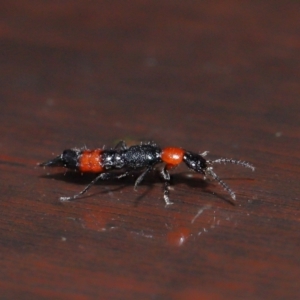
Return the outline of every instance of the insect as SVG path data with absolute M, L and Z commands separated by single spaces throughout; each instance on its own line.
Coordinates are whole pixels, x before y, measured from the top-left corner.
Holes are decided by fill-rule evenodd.
M 53 159 L 40 164 L 40 166 L 47 167 L 63 167 L 79 171 L 83 173 L 94 173 L 98 174 L 80 193 L 67 197 L 60 197 L 60 201 L 67 201 L 77 198 L 87 192 L 97 181 L 111 179 L 115 178 L 118 179 L 128 176 L 134 170 L 142 170 L 142 172 L 136 180 L 134 187 L 135 190 L 149 172 L 153 170 L 156 165 L 163 164 L 163 166 L 160 173 L 164 182 L 164 190 L 163 197 L 166 205 L 174 204 L 169 198 L 170 175 L 169 171 L 184 162 L 188 168 L 207 177 L 211 177 L 221 185 L 225 191 L 227 191 L 233 200 L 236 200 L 236 195 L 226 183 L 219 178 L 213 170 L 213 164 L 229 163 L 238 165 L 255 170 L 254 166 L 247 162 L 243 161 L 226 158 L 221 158 L 214 160 L 208 160 L 204 158 L 208 153 L 207 151 L 199 154 L 176 147 L 171 147 L 161 148 L 153 142 L 145 143 L 128 147 L 124 141 L 120 141 L 114 149 L 98 149 L 92 150 L 75 148 L 64 150 L 62 154 Z M 113 170 L 121 170 L 125 172 L 120 173 L 109 172 Z

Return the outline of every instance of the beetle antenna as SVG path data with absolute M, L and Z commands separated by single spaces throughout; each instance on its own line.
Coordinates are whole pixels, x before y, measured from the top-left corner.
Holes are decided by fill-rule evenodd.
M 236 200 L 236 196 L 235 194 L 225 182 L 221 180 L 219 176 L 214 172 L 212 167 L 208 167 L 205 169 L 205 173 L 209 175 L 222 186 L 224 190 L 228 192 L 233 200 Z
M 208 161 L 209 164 L 213 164 L 218 163 L 220 164 L 225 163 L 223 164 L 229 163 L 233 164 L 240 165 L 246 168 L 250 168 L 253 172 L 255 169 L 255 167 L 251 164 L 245 161 L 236 160 L 227 158 L 222 158 L 211 161 Z

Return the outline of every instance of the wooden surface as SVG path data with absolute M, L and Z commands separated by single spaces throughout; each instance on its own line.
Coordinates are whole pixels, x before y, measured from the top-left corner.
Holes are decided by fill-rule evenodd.
M 0 299 L 300 299 L 300 189 L 299 179 L 300 43 L 299 1 L 109 1 L 36 1 L 1 1 L 0 18 L 0 190 Z M 174 170 L 171 198 L 176 204 L 166 208 L 162 198 L 162 183 L 156 172 L 148 176 L 137 191 L 133 190 L 134 176 L 125 180 L 101 182 L 91 189 L 86 197 L 69 203 L 61 203 L 57 198 L 78 193 L 93 177 L 40 168 L 36 165 L 71 147 L 111 147 L 120 139 L 133 143 L 142 140 L 154 140 L 162 146 L 180 146 L 193 151 L 210 151 L 210 157 L 230 157 L 249 161 L 257 167 L 255 172 L 233 165 L 216 166 L 215 171 L 237 194 L 236 205 L 231 205 L 229 196 L 216 183 L 190 173 L 183 167 Z

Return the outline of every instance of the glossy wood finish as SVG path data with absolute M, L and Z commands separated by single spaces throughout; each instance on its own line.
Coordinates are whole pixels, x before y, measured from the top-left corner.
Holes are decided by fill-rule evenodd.
M 300 297 L 300 217 L 299 180 L 300 42 L 299 1 L 284 1 L 43 1 L 2 1 L 0 13 L 0 120 L 0 289 L 2 299 L 296 299 Z M 237 194 L 236 204 L 232 205 L 230 198 L 217 184 L 190 173 L 184 167 L 174 170 L 170 198 L 176 204 L 166 208 L 162 197 L 162 183 L 157 173 L 148 176 L 136 193 L 133 189 L 134 177 L 118 181 L 101 182 L 91 189 L 86 197 L 67 203 L 59 203 L 58 196 L 68 196 L 78 192 L 95 177 L 39 168 L 35 164 L 51 158 L 66 148 L 86 146 L 90 148 L 115 145 L 121 138 L 132 144 L 142 140 L 154 140 L 162 146 L 178 146 L 194 151 L 210 151 L 209 157 L 230 157 L 249 161 L 257 167 L 255 172 L 234 165 L 216 166 L 215 171 Z

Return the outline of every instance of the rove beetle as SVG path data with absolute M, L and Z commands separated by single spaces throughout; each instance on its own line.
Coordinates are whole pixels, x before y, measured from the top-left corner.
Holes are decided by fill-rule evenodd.
M 221 158 L 214 160 L 208 160 L 204 158 L 208 153 L 207 151 L 199 154 L 176 147 L 171 147 L 161 148 L 153 142 L 139 144 L 128 147 L 124 141 L 120 141 L 114 149 L 96 149 L 92 150 L 75 148 L 64 150 L 62 154 L 51 160 L 40 164 L 40 166 L 59 167 L 63 167 L 85 173 L 94 173 L 98 174 L 93 181 L 88 184 L 80 193 L 67 197 L 60 197 L 60 201 L 67 201 L 77 198 L 82 195 L 99 180 L 104 180 L 114 178 L 118 179 L 127 176 L 134 170 L 139 169 L 143 171 L 140 176 L 136 179 L 134 187 L 136 189 L 148 173 L 158 164 L 164 164 L 161 173 L 164 182 L 164 198 L 166 205 L 174 204 L 169 198 L 170 175 L 169 170 L 184 162 L 188 168 L 207 177 L 211 177 L 221 185 L 224 190 L 228 192 L 233 200 L 236 200 L 236 195 L 226 183 L 220 179 L 213 169 L 213 164 L 228 163 L 239 165 L 255 170 L 254 166 L 247 162 L 243 161 L 226 158 Z M 109 171 L 118 169 L 125 171 L 122 173 L 114 173 Z

